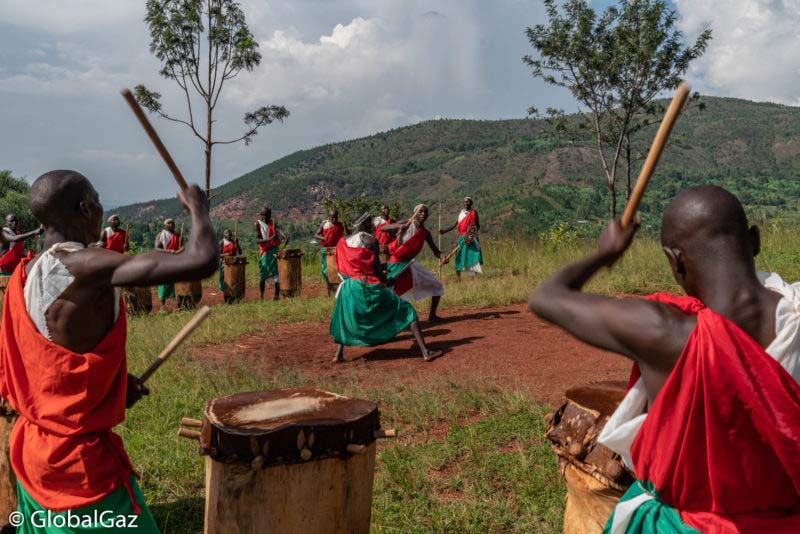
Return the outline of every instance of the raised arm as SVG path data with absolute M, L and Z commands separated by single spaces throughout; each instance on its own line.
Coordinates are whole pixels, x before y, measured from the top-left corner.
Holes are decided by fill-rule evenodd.
M 31 238 L 42 234 L 44 230 L 41 227 L 26 233 L 18 235 L 4 228 L 2 230 L 3 239 L 7 242 L 13 243 Z
M 529 306 L 532 311 L 544 319 L 563 328 L 576 337 L 591 345 L 621 354 L 651 368 L 668 372 L 677 360 L 695 323 L 694 319 L 667 305 L 642 299 L 614 299 L 583 292 L 582 288 L 600 269 L 611 266 L 620 258 L 630 245 L 636 230 L 634 225 L 625 231 L 617 222 L 612 222 L 602 232 L 596 252 L 558 271 L 538 287 L 530 297 Z
M 448 233 L 456 228 L 458 224 L 458 221 L 456 221 L 452 226 L 445 228 L 439 230 L 440 235 Z
M 277 233 L 279 237 L 281 242 L 284 243 L 284 246 L 288 245 L 290 239 L 284 231 L 276 224 L 275 226 L 276 232 Z
M 319 240 L 317 241 L 323 242 L 324 240 L 323 231 L 324 223 L 321 223 L 317 231 L 314 236 L 314 239 Z

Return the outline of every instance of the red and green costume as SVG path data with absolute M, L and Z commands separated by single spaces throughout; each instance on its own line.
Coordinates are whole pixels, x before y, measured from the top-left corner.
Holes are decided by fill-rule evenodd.
M 399 296 L 404 294 L 413 287 L 413 278 L 411 270 L 406 268 L 408 263 L 420 254 L 426 242 L 428 234 L 427 229 L 420 227 L 416 231 L 410 238 L 403 243 L 401 241 L 400 236 L 389 244 L 390 259 L 387 263 L 388 277 L 394 279 L 394 293 Z
M 27 313 L 23 290 L 26 279 L 25 270 L 26 258 L 16 270 L 8 285 L 0 332 L 0 394 L 20 415 L 10 436 L 10 461 L 18 481 L 19 510 L 25 514 L 44 509 L 56 512 L 70 511 L 82 515 L 98 507 L 119 514 L 139 514 L 140 531 L 154 532 L 158 531 L 136 485 L 133 469 L 119 437 L 111 429 L 124 421 L 127 378 L 125 343 L 127 334 L 124 304 L 120 300 L 120 316 L 106 336 L 91 352 L 80 354 L 65 349 L 40 334 Z M 16 532 L 34 532 L 28 518 Z M 110 531 L 95 525 L 77 532 Z
M 637 480 L 619 502 L 604 532 L 621 533 L 779 533 L 800 532 L 800 386 L 780 363 L 731 321 L 707 308 L 696 298 L 656 294 L 649 298 L 676 307 L 685 313 L 697 316 L 697 323 L 678 361 L 641 422 L 630 449 L 630 460 Z M 637 368 L 632 377 L 633 389 L 641 387 Z
M 103 244 L 104 248 L 115 251 L 115 252 L 124 253 L 127 242 L 127 233 L 123 230 L 115 230 L 108 226 L 103 233 Z
M 278 268 L 276 255 L 280 242 L 280 238 L 277 233 L 275 222 L 271 220 L 267 223 L 259 220 L 258 222 L 261 232 L 261 236 L 266 242 L 258 244 L 259 248 L 259 269 L 260 281 L 263 282 L 270 278 L 274 278 L 278 276 Z
M 375 253 L 367 248 L 349 246 L 346 239 L 341 239 L 336 247 L 336 255 L 337 269 L 344 280 L 338 289 L 329 331 L 335 343 L 348 346 L 372 346 L 388 342 L 399 333 L 408 328 L 418 317 L 412 305 L 402 300 L 381 284 L 379 278 L 375 275 L 376 263 Z
M 165 250 L 175 251 L 176 252 L 180 250 L 181 246 L 181 238 L 173 232 L 168 232 L 167 230 L 163 230 L 159 237 Z M 173 284 L 164 284 L 156 286 L 159 299 L 163 301 L 169 298 L 175 298 L 175 289 Z M 170 235 L 165 235 L 164 232 L 166 232 Z
M 220 248 L 220 257 L 229 256 L 237 256 L 238 248 L 235 242 L 228 241 L 224 239 Z M 224 261 L 221 260 L 220 264 L 219 275 L 219 288 L 222 292 L 224 289 L 224 278 L 225 266 Z
M 323 228 L 322 232 L 321 251 L 321 271 L 323 279 L 327 282 L 327 264 L 326 253 L 327 249 L 336 247 L 344 235 L 344 226 L 341 222 L 331 223 L 331 225 L 327 228 Z
M 375 225 L 375 231 L 374 235 L 380 245 L 387 246 L 394 240 L 394 236 L 389 232 L 383 232 L 382 229 L 385 226 L 389 224 L 394 224 L 396 221 L 391 217 L 387 220 L 379 219 L 383 221 Z
M 480 273 L 480 266 L 483 262 L 481 247 L 477 235 L 474 236 L 470 243 L 465 242 L 471 227 L 478 226 L 478 217 L 476 209 L 467 211 L 462 211 L 457 224 L 458 240 L 458 248 L 456 252 L 454 264 L 456 272 L 460 272 L 472 270 Z

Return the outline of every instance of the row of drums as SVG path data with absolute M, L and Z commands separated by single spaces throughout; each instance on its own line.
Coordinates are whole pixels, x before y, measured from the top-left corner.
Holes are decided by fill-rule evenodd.
M 300 296 L 302 289 L 302 260 L 303 252 L 299 249 L 286 249 L 278 252 L 277 256 L 281 295 L 288 298 Z M 246 293 L 246 271 L 247 259 L 242 256 L 223 257 L 224 268 L 223 291 L 225 302 L 231 304 L 241 301 Z M 135 314 L 148 314 L 153 310 L 152 295 L 152 287 L 131 287 L 125 289 L 124 294 L 129 312 Z M 202 281 L 174 283 L 177 304 L 180 309 L 194 309 L 202 299 Z

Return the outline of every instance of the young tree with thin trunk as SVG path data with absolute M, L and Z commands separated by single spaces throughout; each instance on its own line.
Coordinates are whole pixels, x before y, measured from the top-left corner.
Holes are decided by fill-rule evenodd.
M 549 23 L 527 28 L 526 34 L 538 56 L 524 55 L 523 62 L 532 69 L 532 74 L 550 84 L 568 89 L 579 104 L 580 126 L 591 135 L 605 173 L 609 197 L 610 217 L 616 217 L 616 196 L 617 174 L 621 160 L 626 160 L 630 176 L 631 153 L 630 135 L 647 124 L 658 109 L 656 99 L 666 91 L 677 88 L 690 63 L 703 54 L 711 37 L 711 29 L 706 29 L 691 45 L 684 45 L 682 33 L 675 29 L 675 11 L 663 0 L 621 0 L 598 16 L 586 0 L 568 0 L 560 6 L 556 0 L 544 0 Z M 571 124 L 561 110 L 548 109 L 548 114 L 558 129 L 568 128 Z M 536 108 L 530 108 L 528 113 L 537 114 Z
M 244 119 L 246 130 L 242 135 L 232 139 L 219 140 L 212 137 L 213 115 L 226 83 L 244 71 L 252 72 L 261 60 L 257 42 L 251 33 L 239 4 L 232 0 L 147 0 L 145 21 L 150 31 L 151 39 L 150 50 L 163 64 L 160 74 L 178 85 L 185 96 L 188 114 L 184 119 L 164 112 L 160 99 L 161 95 L 140 84 L 133 91 L 137 100 L 145 109 L 168 120 L 186 125 L 203 144 L 205 153 L 205 187 L 207 195 L 211 188 L 211 172 L 212 150 L 215 145 L 243 142 L 248 146 L 260 128 L 277 120 L 282 121 L 290 114 L 284 106 L 273 105 L 261 107 L 245 114 Z M 205 116 L 204 124 L 196 111 L 199 106 Z

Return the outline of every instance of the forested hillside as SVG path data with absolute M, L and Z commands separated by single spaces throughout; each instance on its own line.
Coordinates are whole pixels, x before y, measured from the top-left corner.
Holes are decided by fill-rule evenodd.
M 304 227 L 321 217 L 320 202 L 327 197 L 348 198 L 359 196 L 400 202 L 407 208 L 418 202 L 445 203 L 447 215 L 451 215 L 465 194 L 473 195 L 487 231 L 502 229 L 536 233 L 568 221 L 605 219 L 608 215 L 605 179 L 590 140 L 572 140 L 554 135 L 546 122 L 539 120 L 476 121 L 470 120 L 433 120 L 350 141 L 300 151 L 259 168 L 216 189 L 212 215 L 219 221 L 239 220 L 250 222 L 263 204 L 272 206 L 280 220 Z M 724 185 L 740 196 L 752 213 L 771 216 L 795 212 L 800 190 L 800 108 L 732 99 L 704 97 L 705 109 L 689 109 L 678 123 L 642 209 L 646 222 L 654 224 L 663 206 L 678 190 L 690 184 L 713 183 Z M 123 217 L 149 225 L 166 216 L 180 215 L 177 200 L 170 199 L 131 205 L 118 210 Z M 656 125 L 636 136 L 636 146 L 645 154 Z M 621 173 L 619 198 L 624 199 L 624 168 Z

